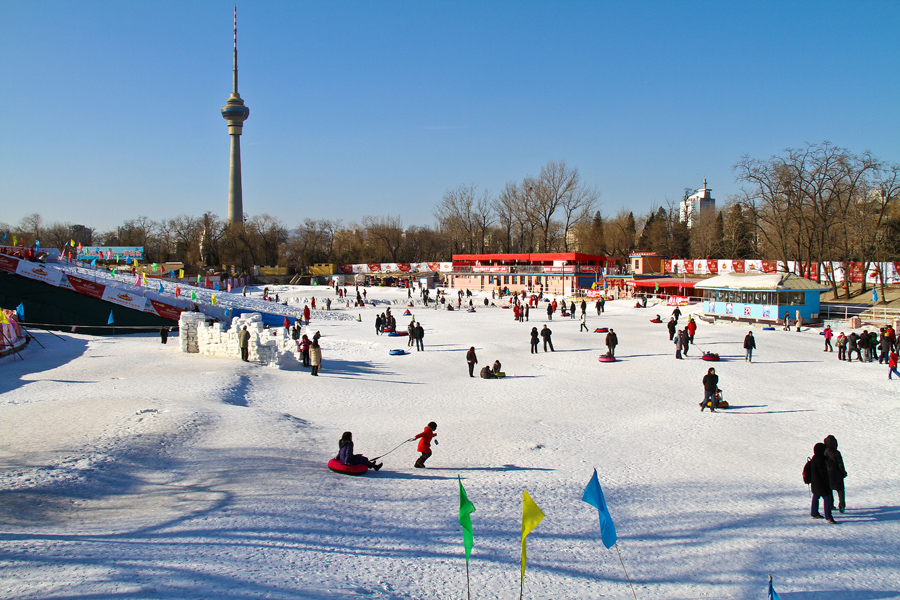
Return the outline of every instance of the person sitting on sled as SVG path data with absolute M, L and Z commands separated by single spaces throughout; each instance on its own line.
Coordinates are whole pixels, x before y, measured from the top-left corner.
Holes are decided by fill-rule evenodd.
M 339 462 L 345 465 L 352 465 L 363 464 L 377 471 L 383 466 L 383 463 L 377 463 L 362 455 L 353 453 L 354 447 L 352 439 L 352 433 L 346 430 L 339 441 L 339 452 L 336 458 Z

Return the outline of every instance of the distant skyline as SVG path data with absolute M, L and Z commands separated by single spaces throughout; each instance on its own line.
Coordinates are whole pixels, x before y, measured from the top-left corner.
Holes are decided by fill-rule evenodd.
M 432 211 L 448 189 L 471 184 L 497 195 L 507 182 L 538 174 L 549 161 L 564 161 L 600 192 L 600 211 L 611 218 L 623 207 L 639 216 L 656 206 L 678 205 L 685 187 L 700 188 L 706 179 L 719 208 L 738 190 L 731 167 L 744 155 L 763 159 L 791 148 L 828 141 L 858 154 L 868 149 L 887 162 L 900 162 L 900 74 L 897 67 L 900 3 L 894 2 L 321 2 L 290 3 L 247 1 L 237 4 L 241 96 L 253 108 L 242 135 L 243 207 L 248 216 L 269 213 L 293 228 L 305 218 L 358 221 L 367 215 L 400 215 L 404 226 L 434 224 Z M 229 139 L 220 111 L 232 88 L 232 2 L 53 1 L 0 3 L 0 78 L 5 116 L 0 138 L 0 221 L 15 226 L 24 215 L 39 211 L 47 222 L 72 222 L 107 231 L 140 214 L 155 220 L 211 212 L 227 218 Z

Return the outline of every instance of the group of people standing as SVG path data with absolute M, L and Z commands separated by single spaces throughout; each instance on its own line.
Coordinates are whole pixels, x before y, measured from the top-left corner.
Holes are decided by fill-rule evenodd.
M 804 469 L 804 480 L 809 484 L 812 497 L 810 515 L 814 519 L 823 519 L 832 524 L 836 523 L 833 517 L 834 500 L 833 491 L 838 493 L 838 509 L 840 513 L 844 513 L 846 509 L 844 480 L 847 476 L 842 456 L 838 448 L 838 443 L 834 435 L 829 435 L 820 443 L 815 444 L 812 457 Z M 824 515 L 819 512 L 820 499 L 822 499 Z
M 877 359 L 879 364 L 886 364 L 889 368 L 888 378 L 892 380 L 894 373 L 900 377 L 900 372 L 897 371 L 898 357 L 900 350 L 900 343 L 892 326 L 881 327 L 879 332 L 864 330 L 859 334 L 853 332 L 848 336 L 841 332 L 837 337 L 835 343 L 838 349 L 838 360 L 852 362 L 854 352 L 859 362 L 873 362 Z M 829 325 L 823 332 L 825 339 L 825 352 L 833 352 L 831 340 L 834 334 Z

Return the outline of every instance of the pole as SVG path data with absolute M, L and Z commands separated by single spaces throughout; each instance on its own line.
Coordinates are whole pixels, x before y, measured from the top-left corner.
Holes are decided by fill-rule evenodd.
M 468 559 L 466 562 L 466 566 L 467 588 L 467 596 L 468 600 L 471 600 L 470 587 L 469 572 L 469 568 Z
M 634 597 L 637 600 L 635 591 L 625 568 L 625 566 L 618 548 L 617 543 L 614 545 L 616 549 L 618 555 L 623 568 L 623 572 L 625 573 L 626 579 L 628 582 Z

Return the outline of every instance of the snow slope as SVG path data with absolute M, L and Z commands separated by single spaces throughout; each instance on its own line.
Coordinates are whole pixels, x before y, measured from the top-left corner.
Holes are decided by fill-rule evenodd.
M 412 308 L 425 329 L 425 351 L 390 357 L 388 349 L 406 346 L 406 339 L 374 335 L 374 317 L 390 304 L 402 328 L 406 291 L 367 289 L 380 305 L 314 317 L 310 331 L 321 331 L 324 363 L 318 379 L 299 367 L 283 370 L 183 353 L 154 336 L 100 337 L 40 334 L 23 354 L 0 362 L 0 598 L 465 598 L 466 577 L 458 515 L 458 475 L 474 505 L 475 546 L 470 567 L 473 598 L 518 598 L 522 489 L 526 489 L 547 516 L 529 537 L 526 598 L 633 598 L 616 550 L 602 547 L 596 510 L 580 499 L 595 466 L 620 537 L 618 548 L 639 599 L 764 598 L 769 573 L 784 600 L 900 598 L 900 488 L 897 390 L 884 365 L 839 363 L 816 332 L 754 331 L 758 347 L 753 364 L 744 363 L 741 342 L 748 328 L 701 323 L 687 360 L 677 362 L 664 325 L 648 321 L 666 308 L 633 309 L 628 302 L 610 302 L 602 318 L 589 308 L 588 326 L 612 326 L 619 336 L 618 363 L 600 364 L 604 334 L 580 333 L 577 319 L 546 320 L 545 312 L 533 309 L 531 323 L 515 323 L 510 310 L 478 307 L 477 313 Z M 813 445 L 829 434 L 836 435 L 847 466 L 847 511 L 835 526 L 809 519 L 809 494 L 799 475 Z M 372 456 L 390 451 L 382 471 L 355 478 L 333 474 L 325 466 L 343 430 L 353 430 L 357 451 Z M 714 365 L 731 410 L 700 414 L 701 377 Z M 417 454 L 409 439 L 432 420 L 438 422 L 438 444 L 425 470 L 411 468 Z M 492 382 L 466 376 L 465 351 L 474 344 L 482 367 L 499 358 L 508 377 Z M 529 330 L 549 324 L 557 352 L 530 355 Z M 321 288 L 279 288 L 279 294 L 302 301 L 328 292 Z M 723 355 L 719 364 L 699 360 L 701 348 Z

